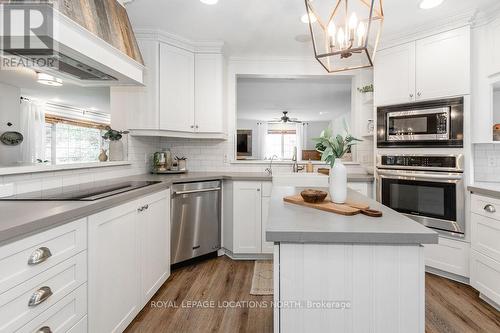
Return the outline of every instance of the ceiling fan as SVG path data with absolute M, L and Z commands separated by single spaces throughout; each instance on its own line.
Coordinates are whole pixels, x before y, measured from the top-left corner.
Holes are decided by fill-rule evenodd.
M 297 120 L 297 118 L 290 118 L 288 115 L 288 111 L 283 111 L 283 116 L 279 118 L 278 119 L 277 117 L 275 121 L 271 121 L 270 123 L 302 123 L 302 122 Z

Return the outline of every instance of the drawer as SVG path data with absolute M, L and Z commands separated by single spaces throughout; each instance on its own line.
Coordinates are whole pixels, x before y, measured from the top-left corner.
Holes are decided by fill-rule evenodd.
M 500 221 L 474 213 L 471 213 L 471 238 L 472 248 L 483 254 L 489 256 L 495 260 L 500 262 Z
M 471 212 L 477 214 L 495 219 L 500 220 L 500 200 L 479 195 L 473 194 L 471 196 Z
M 87 285 L 83 284 L 75 290 L 56 303 L 30 322 L 21 328 L 18 332 L 34 333 L 43 332 L 40 328 L 46 328 L 46 332 L 59 333 L 67 332 L 80 323 L 86 315 L 87 309 Z M 85 332 L 81 330 L 76 330 L 73 332 Z
M 0 295 L 0 323 L 0 332 L 11 332 L 17 330 L 38 316 L 85 282 L 87 277 L 87 259 L 86 250 L 77 255 L 43 272 L 29 280 L 15 287 Z M 52 293 L 46 300 L 36 305 L 29 306 L 29 301 L 36 292 L 39 292 L 48 287 Z
M 500 263 L 472 249 L 471 254 L 471 285 L 494 302 L 500 305 Z
M 88 327 L 87 316 L 84 316 L 80 321 L 67 331 L 67 333 L 88 333 Z
M 469 261 L 470 245 L 465 242 L 439 237 L 439 244 L 424 244 L 425 265 L 431 267 L 447 272 L 466 277 L 469 277 Z
M 272 182 L 268 181 L 264 181 L 263 183 L 262 181 L 262 196 L 265 197 L 270 197 L 272 193 Z
M 81 219 L 19 240 L 2 246 L 0 246 L 0 295 L 10 289 L 65 260 L 86 249 L 87 240 L 86 219 Z M 50 250 L 50 256 L 45 260 L 41 259 L 40 263 L 28 263 L 29 259 L 36 253 L 44 255 L 48 253 Z

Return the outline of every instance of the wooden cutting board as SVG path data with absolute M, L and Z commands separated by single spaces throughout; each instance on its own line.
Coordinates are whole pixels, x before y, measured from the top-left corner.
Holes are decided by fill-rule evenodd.
M 369 209 L 369 206 L 364 204 L 349 202 L 344 203 L 346 204 L 338 204 L 331 202 L 329 196 L 323 202 L 319 203 L 306 203 L 300 195 L 295 195 L 293 196 L 289 196 L 282 198 L 285 202 L 307 207 L 333 213 L 349 216 L 355 215 L 360 213 L 362 209 Z

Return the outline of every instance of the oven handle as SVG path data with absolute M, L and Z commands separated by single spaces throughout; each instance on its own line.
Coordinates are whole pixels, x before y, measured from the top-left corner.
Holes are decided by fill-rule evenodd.
M 459 180 L 463 179 L 463 174 L 445 174 L 441 175 L 441 174 L 420 173 L 402 172 L 382 170 L 377 170 L 378 174 L 380 175 L 389 176 L 412 177 L 417 178 L 434 179 L 455 180 Z
M 177 191 L 174 192 L 173 195 L 180 195 L 197 193 L 208 192 L 216 191 L 220 191 L 222 189 L 219 187 L 215 187 L 217 188 L 199 189 L 195 190 Z

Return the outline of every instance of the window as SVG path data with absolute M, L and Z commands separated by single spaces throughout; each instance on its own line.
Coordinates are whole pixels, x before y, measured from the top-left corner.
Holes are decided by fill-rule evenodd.
M 103 141 L 101 137 L 102 133 L 102 129 L 59 123 L 50 123 L 46 122 L 46 159 L 51 161 L 56 164 L 61 163 L 88 162 L 98 161 L 98 156 L 103 145 Z
M 279 159 L 284 160 L 291 160 L 293 156 L 294 149 L 297 145 L 297 136 L 295 130 L 274 130 L 270 129 L 267 133 L 266 138 L 266 157 L 270 157 L 276 155 Z

